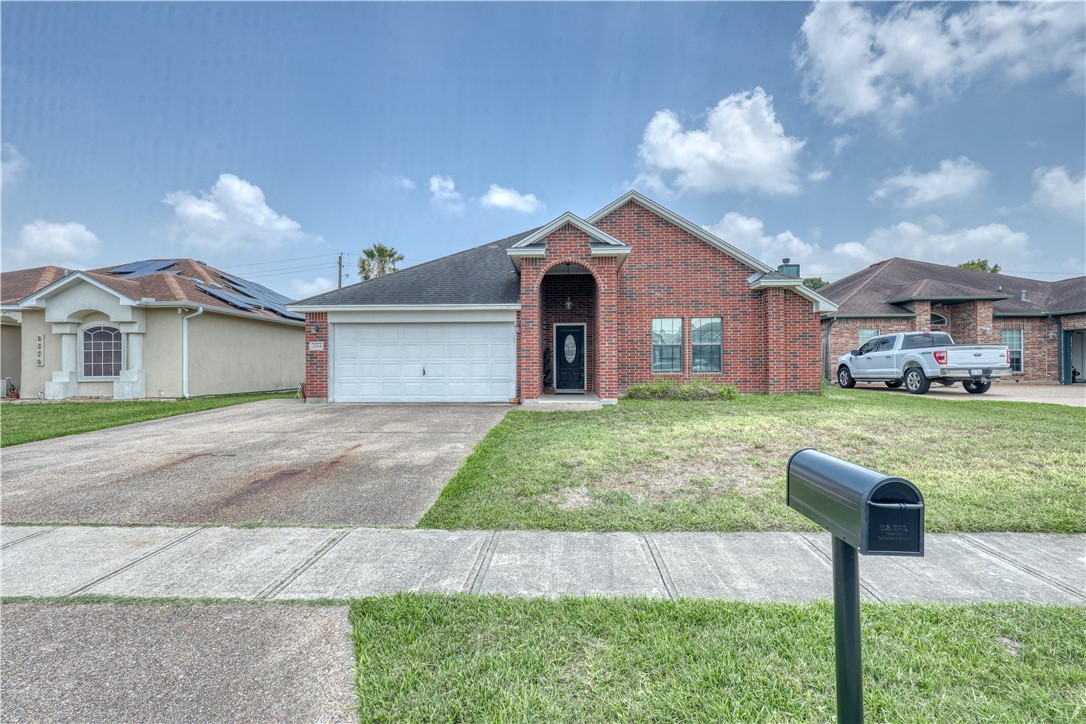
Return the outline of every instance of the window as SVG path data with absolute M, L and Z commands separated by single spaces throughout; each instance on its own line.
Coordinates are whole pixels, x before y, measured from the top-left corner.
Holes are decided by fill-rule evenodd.
M 691 318 L 692 371 L 696 373 L 722 372 L 722 320 L 719 316 L 708 318 Z
M 888 337 L 884 338 L 880 338 L 876 351 L 881 352 L 892 351 L 894 347 L 895 341 L 894 337 Z
M 861 345 L 856 354 L 860 356 L 873 352 L 879 341 L 876 337 L 868 340 Z
M 1002 343 L 1008 347 L 1010 351 L 1010 356 L 1011 370 L 1014 372 L 1021 372 L 1023 368 L 1023 333 L 1021 329 L 1004 329 L 1002 332 Z
M 683 368 L 682 355 L 682 318 L 661 318 L 652 320 L 652 369 L 653 373 L 674 372 L 682 372 Z
M 930 316 L 931 316 L 931 326 L 947 326 L 947 319 L 944 315 L 932 312 Z
M 903 349 L 913 349 L 952 345 L 953 343 L 949 334 L 942 332 L 934 332 L 921 334 L 906 336 L 902 346 Z
M 119 376 L 122 368 L 122 359 L 123 353 L 121 332 L 116 328 L 103 325 L 94 325 L 83 329 L 81 337 L 82 354 L 83 358 L 82 373 L 83 378 L 111 378 Z
M 870 339 L 879 336 L 881 330 L 875 329 L 860 329 L 859 334 L 858 345 L 862 345 Z

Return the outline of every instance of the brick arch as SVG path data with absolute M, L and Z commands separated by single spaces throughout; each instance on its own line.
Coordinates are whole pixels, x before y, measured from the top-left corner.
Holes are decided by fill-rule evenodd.
M 601 288 L 601 280 L 597 272 L 591 264 L 586 264 L 584 260 L 571 257 L 566 257 L 545 264 L 540 267 L 536 284 L 536 289 L 540 288 L 547 273 L 552 269 L 558 266 L 569 264 L 576 265 L 586 270 L 594 279 L 597 289 Z
M 537 315 L 539 334 L 538 342 L 540 359 L 546 358 L 545 350 L 550 349 L 551 366 L 552 374 L 555 369 L 557 343 L 554 336 L 555 325 L 571 324 L 584 326 L 585 366 L 585 389 L 591 392 L 596 390 L 599 327 L 598 308 L 602 285 L 597 272 L 573 256 L 563 256 L 546 262 L 539 267 L 539 277 L 533 280 L 538 300 Z M 544 392 L 554 387 L 556 382 L 553 376 L 547 376 L 548 381 L 542 388 Z M 567 265 L 578 267 L 578 272 L 567 276 L 562 270 Z M 564 308 L 564 300 L 573 297 L 574 306 L 568 310 Z M 548 276 L 552 269 L 556 274 Z

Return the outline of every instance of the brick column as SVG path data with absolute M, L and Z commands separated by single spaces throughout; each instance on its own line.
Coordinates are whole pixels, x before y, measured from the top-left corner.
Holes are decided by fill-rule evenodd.
M 913 308 L 916 314 L 914 321 L 914 331 L 930 331 L 931 327 L 931 301 L 917 301 L 913 303 Z
M 306 358 L 305 384 L 306 398 L 307 402 L 326 402 L 328 395 L 328 380 L 329 376 L 328 367 L 328 325 L 327 312 L 307 312 L 306 316 L 305 329 L 305 352 Z
M 527 257 L 521 260 L 520 301 L 519 326 L 517 340 L 518 395 L 522 402 L 528 400 L 537 400 L 543 393 L 543 379 L 541 332 L 541 291 L 540 259 Z
M 595 386 L 596 394 L 603 400 L 610 401 L 617 400 L 619 393 L 618 366 L 618 296 L 617 259 L 613 257 L 595 257 L 592 261 L 597 277 L 596 338 L 596 373 Z

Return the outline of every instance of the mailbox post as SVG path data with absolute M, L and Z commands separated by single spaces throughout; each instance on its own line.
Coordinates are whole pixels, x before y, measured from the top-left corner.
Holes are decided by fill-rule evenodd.
M 858 554 L 873 555 L 923 556 L 924 538 L 924 502 L 919 490 L 907 480 L 882 474 L 812 449 L 803 449 L 791 455 L 787 467 L 787 504 L 832 533 L 832 554 L 838 722 L 863 722 L 862 672 Z

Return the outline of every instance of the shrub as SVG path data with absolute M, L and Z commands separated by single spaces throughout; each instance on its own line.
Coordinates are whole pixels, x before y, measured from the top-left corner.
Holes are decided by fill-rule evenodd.
M 629 386 L 624 397 L 628 399 L 651 400 L 732 400 L 739 396 L 738 388 L 733 384 L 715 385 L 708 382 L 696 381 L 681 383 L 665 378 L 657 378 L 649 382 L 637 383 Z

